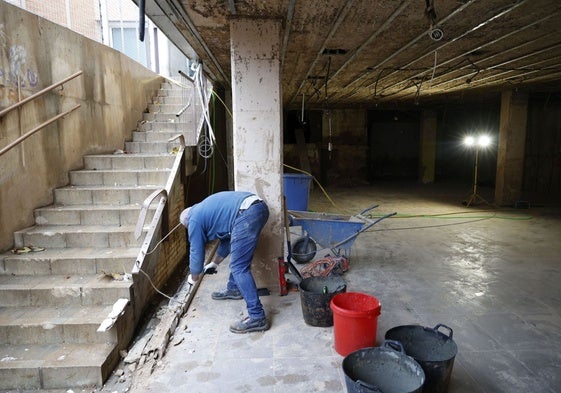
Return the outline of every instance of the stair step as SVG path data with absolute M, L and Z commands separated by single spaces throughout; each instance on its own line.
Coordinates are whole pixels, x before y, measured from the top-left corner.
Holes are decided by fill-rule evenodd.
M 107 186 L 128 185 L 165 185 L 171 170 L 163 169 L 147 169 L 121 170 L 107 169 L 101 170 L 97 169 L 93 170 L 83 169 L 85 170 L 70 171 L 70 184 L 79 186 L 84 185 L 103 185 Z
M 84 247 L 103 248 L 128 247 L 139 247 L 143 240 L 142 234 L 138 240 L 134 237 L 135 226 L 131 225 L 119 226 L 95 225 L 69 225 L 65 226 L 49 225 L 41 225 L 27 228 L 14 233 L 14 239 L 15 247 L 33 246 L 47 248 L 80 248 Z M 148 228 L 145 226 L 144 231 Z
M 172 77 L 167 80 L 163 81 L 160 85 L 160 87 L 159 91 L 170 89 L 180 89 L 182 88 L 178 85 L 181 83 L 182 78 L 178 76 L 174 77 Z M 186 88 L 194 88 L 194 85 L 190 84 L 184 84 L 184 83 L 181 85 L 185 85 Z
M 194 121 L 189 121 L 185 122 L 176 120 L 178 121 L 146 121 L 139 124 L 138 129 L 141 132 L 147 132 L 151 131 L 156 133 L 165 132 L 172 132 L 176 134 L 182 133 L 185 137 L 189 137 L 191 134 L 195 134 L 196 126 L 197 128 L 198 123 Z
M 184 89 L 178 86 L 169 84 L 166 88 L 164 88 L 159 90 L 157 96 L 158 97 L 181 97 L 185 95 L 186 94 L 191 94 L 191 91 L 188 89 Z
M 110 204 L 121 205 L 126 205 L 136 203 L 140 203 L 154 191 L 160 188 L 155 186 L 144 185 L 142 186 L 118 186 L 114 187 L 100 186 L 70 186 L 54 189 L 55 205 L 74 205 L 93 204 L 106 205 Z
M 172 104 L 159 102 L 160 103 L 152 103 L 148 105 L 148 109 L 150 113 L 160 113 L 169 114 L 174 116 L 184 108 L 190 100 L 190 98 L 183 96 L 181 101 L 177 103 Z
M 123 154 L 91 155 L 84 156 L 84 169 L 94 169 L 101 170 L 112 169 L 116 170 L 125 169 L 134 169 L 138 170 L 143 169 L 164 169 L 171 168 L 175 159 L 175 155 L 167 154 L 133 154 L 135 155 Z
M 185 101 L 185 94 L 181 95 L 175 96 L 157 96 L 153 98 L 152 103 L 152 104 L 157 105 L 161 104 L 172 105 L 176 105 L 183 106 Z M 192 100 L 191 95 L 192 93 L 188 92 L 187 95 L 187 101 Z
M 71 248 L 47 249 L 43 251 L 18 255 L 11 252 L 0 254 L 0 273 L 11 275 L 44 275 L 53 274 L 57 275 L 82 274 L 122 273 L 131 271 L 138 256 L 140 248 L 114 248 L 110 249 L 90 248 Z
M 174 148 L 180 147 L 178 141 L 169 142 L 125 142 L 125 148 L 127 152 L 132 153 L 145 153 L 168 152 L 172 152 Z
M 110 330 L 106 332 L 96 332 L 99 326 L 112 310 L 113 305 L 90 306 L 69 305 L 71 306 L 46 306 L 36 307 L 28 306 L 15 308 L 11 307 L 0 307 L 0 336 L 4 344 L 18 345 L 77 343 L 105 343 L 117 341 L 115 330 Z
M 166 122 L 178 122 L 176 115 L 176 111 L 172 113 L 143 113 L 143 120 L 147 121 Z M 194 118 L 193 121 L 188 123 L 195 123 L 195 122 Z
M 36 225 L 136 225 L 141 209 L 141 203 L 136 204 L 124 205 L 68 205 L 56 206 L 54 205 L 36 209 L 34 213 Z M 155 206 L 149 206 L 146 222 L 150 222 L 156 208 Z
M 114 304 L 115 300 L 121 298 L 131 299 L 132 281 L 119 281 L 105 275 L 52 275 L 46 276 L 32 275 L 10 276 L 6 275 L 0 276 L 0 306 L 9 307 L 47 306 L 86 305 L 105 305 Z
M 111 372 L 111 368 L 118 360 L 119 352 L 112 343 L 97 343 L 95 344 L 63 344 L 15 345 L 0 345 L 0 389 L 13 389 L 15 385 L 20 389 L 67 389 L 71 387 L 101 387 L 104 381 Z
M 186 137 L 188 137 L 188 133 L 185 133 L 180 131 L 176 131 L 170 130 L 172 131 L 159 131 L 155 132 L 151 131 L 133 131 L 133 142 L 166 142 L 170 139 L 182 134 Z

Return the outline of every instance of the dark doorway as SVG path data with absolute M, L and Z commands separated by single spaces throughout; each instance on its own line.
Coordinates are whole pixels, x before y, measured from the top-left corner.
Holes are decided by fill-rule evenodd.
M 406 180 L 417 179 L 418 175 L 419 147 L 419 113 L 411 112 L 383 111 L 371 111 L 368 115 L 368 138 L 369 148 L 368 159 L 369 181 L 395 179 Z

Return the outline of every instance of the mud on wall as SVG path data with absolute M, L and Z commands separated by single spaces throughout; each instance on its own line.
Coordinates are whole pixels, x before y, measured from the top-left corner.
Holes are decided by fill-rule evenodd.
M 306 170 L 308 164 L 311 174 L 324 186 L 347 186 L 366 185 L 368 180 L 367 161 L 368 144 L 367 123 L 367 111 L 363 109 L 346 109 L 307 111 L 305 115 L 305 128 L 298 124 L 291 124 L 290 113 L 287 117 L 283 150 L 284 163 L 301 170 Z M 307 143 L 299 148 L 295 142 L 294 134 L 296 128 L 303 128 L 304 139 Z M 294 172 L 291 168 L 284 167 L 285 172 Z M 307 166 L 303 164 L 305 159 Z
M 125 140 L 130 140 L 132 134 L 162 80 L 159 76 L 119 52 L 4 2 L 0 2 L 0 110 L 5 108 L 81 70 L 83 74 L 24 106 L 5 115 L 0 120 L 0 149 L 43 122 L 79 104 L 80 108 L 35 134 L 0 157 L 0 251 L 12 248 L 14 231 L 33 225 L 33 209 L 53 203 L 53 189 L 68 184 L 68 171 L 81 168 L 83 155 L 112 152 L 117 149 L 123 149 Z

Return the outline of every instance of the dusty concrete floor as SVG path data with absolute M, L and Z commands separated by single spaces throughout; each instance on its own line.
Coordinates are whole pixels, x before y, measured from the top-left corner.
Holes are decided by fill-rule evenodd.
M 527 209 L 498 209 L 483 205 L 466 208 L 461 203 L 469 193 L 469 188 L 390 183 L 368 187 L 326 190 L 338 207 L 333 207 L 317 188 L 311 193 L 310 210 L 355 213 L 377 203 L 376 213 L 398 212 L 398 216 L 382 221 L 358 236 L 352 248 L 349 271 L 344 275 L 348 291 L 361 292 L 377 297 L 383 306 L 378 321 L 377 344 L 381 343 L 387 330 L 396 326 L 414 324 L 432 327 L 440 323 L 450 326 L 458 348 L 448 393 L 543 392 L 561 392 L 561 208 L 554 206 L 531 207 Z M 273 293 L 262 298 L 271 322 L 271 328 L 268 332 L 237 335 L 228 332 L 229 323 L 239 318 L 244 309 L 242 301 L 212 301 L 209 294 L 225 285 L 228 269 L 222 267 L 217 275 L 205 278 L 189 311 L 182 319 L 166 355 L 148 376 L 121 383 L 112 378 L 102 391 L 143 393 L 148 392 L 337 392 L 345 392 L 345 379 L 341 365 L 343 358 L 333 349 L 333 328 L 309 327 L 303 320 L 299 292 L 290 292 L 286 297 Z

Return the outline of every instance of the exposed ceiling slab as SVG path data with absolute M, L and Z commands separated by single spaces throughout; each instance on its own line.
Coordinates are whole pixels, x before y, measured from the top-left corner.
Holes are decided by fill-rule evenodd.
M 488 97 L 506 89 L 526 89 L 530 91 L 559 91 L 561 87 L 561 2 L 557 0 L 408 0 L 395 1 L 379 0 L 327 0 L 320 2 L 295 0 L 146 0 L 146 13 L 186 55 L 193 59 L 194 52 L 203 63 L 206 71 L 214 81 L 226 86 L 230 84 L 230 48 L 229 23 L 232 18 L 271 18 L 281 20 L 283 28 L 281 57 L 283 102 L 285 107 L 299 107 L 303 98 L 307 107 L 329 108 L 334 107 L 371 107 L 376 105 L 432 103 L 468 96 Z

